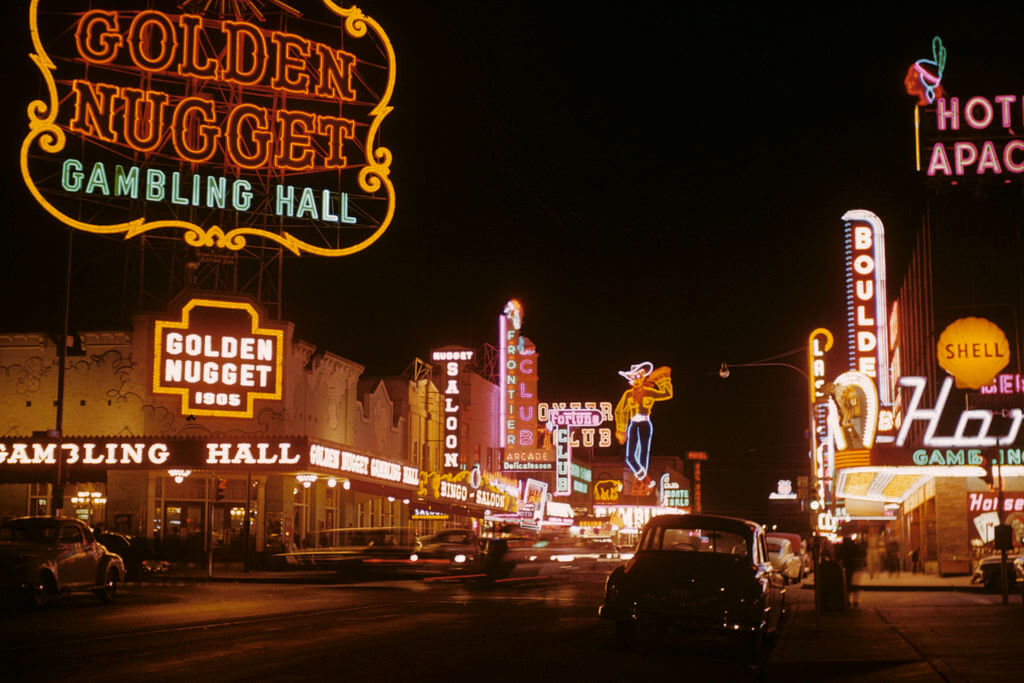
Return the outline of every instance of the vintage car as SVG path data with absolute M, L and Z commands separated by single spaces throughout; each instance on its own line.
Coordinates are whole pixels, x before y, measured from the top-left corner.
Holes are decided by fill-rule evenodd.
M 766 531 L 766 536 L 770 545 L 773 538 L 784 538 L 790 541 L 793 554 L 800 558 L 801 562 L 801 579 L 810 575 L 813 571 L 813 558 L 807 550 L 806 543 L 800 534 L 791 532 L 777 531 Z
M 791 541 L 787 538 L 780 537 L 769 534 L 766 538 L 770 563 L 782 574 L 785 583 L 798 582 L 802 577 L 802 560 L 794 552 Z
M 105 603 L 110 603 L 115 597 L 118 584 L 125 578 L 125 569 L 121 556 L 111 552 L 95 538 L 90 527 L 76 519 L 41 517 L 21 517 L 4 521 L 0 526 L 0 581 L 5 592 L 19 593 L 37 606 L 43 606 L 56 594 L 84 591 L 94 592 Z
M 606 582 L 604 603 L 599 609 L 599 616 L 614 622 L 616 643 L 621 647 L 630 647 L 648 632 L 674 632 L 689 636 L 708 636 L 729 641 L 754 663 L 762 656 L 766 637 L 777 634 L 786 603 L 782 575 L 770 564 L 765 536 L 760 524 L 741 519 L 708 515 L 666 515 L 653 518 L 644 526 L 633 558 L 623 566 L 613 570 Z
M 419 568 L 423 571 L 446 573 L 464 573 L 478 570 L 482 558 L 481 541 L 472 530 L 455 528 L 443 530 L 434 535 L 420 539 L 420 546 L 409 557 L 414 569 Z
M 985 556 L 978 561 L 973 572 L 971 582 L 983 584 L 987 592 L 997 593 L 1002 591 L 1001 567 L 1002 553 L 996 553 Z M 1015 590 L 1015 582 L 1024 582 L 1024 551 L 1008 552 L 1006 563 L 1008 586 L 1010 591 Z

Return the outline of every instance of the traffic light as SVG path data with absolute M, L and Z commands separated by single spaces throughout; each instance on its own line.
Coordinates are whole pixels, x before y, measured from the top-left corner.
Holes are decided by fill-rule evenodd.
M 224 500 L 226 498 L 227 488 L 227 480 L 222 478 L 217 478 L 216 481 L 215 500 L 220 501 Z

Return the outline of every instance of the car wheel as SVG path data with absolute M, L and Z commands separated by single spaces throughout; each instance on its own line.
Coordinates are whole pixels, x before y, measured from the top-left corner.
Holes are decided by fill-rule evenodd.
M 51 597 L 56 591 L 52 577 L 44 573 L 39 576 L 30 589 L 28 596 L 30 602 L 34 607 L 41 608 L 49 604 Z
M 117 571 L 112 568 L 108 568 L 105 575 L 104 582 L 101 588 L 96 591 L 96 593 L 103 604 L 108 604 L 112 603 L 116 596 L 117 591 L 118 575 Z
M 619 649 L 629 649 L 633 647 L 636 641 L 636 634 L 637 630 L 635 622 L 628 620 L 615 620 L 615 630 L 614 634 L 615 646 Z
M 757 630 L 745 635 L 741 642 L 741 653 L 749 668 L 754 669 L 758 669 L 762 664 L 764 658 L 765 648 L 765 637 L 764 628 L 758 628 Z

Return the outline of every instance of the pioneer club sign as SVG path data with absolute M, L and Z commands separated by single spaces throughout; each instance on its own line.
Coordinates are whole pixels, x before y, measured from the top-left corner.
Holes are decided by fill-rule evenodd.
M 277 400 L 281 398 L 283 374 L 282 369 L 283 330 L 261 326 L 259 312 L 248 302 L 203 299 L 192 299 L 183 307 L 179 320 L 158 320 L 155 325 L 154 345 L 154 393 L 181 395 L 181 414 L 251 418 L 255 400 Z

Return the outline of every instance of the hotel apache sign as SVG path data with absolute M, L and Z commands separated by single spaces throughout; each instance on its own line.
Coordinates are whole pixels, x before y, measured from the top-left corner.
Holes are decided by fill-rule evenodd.
M 255 400 L 279 400 L 282 395 L 283 330 L 261 326 L 259 314 L 250 303 L 205 299 L 192 299 L 183 307 L 179 320 L 159 320 L 155 322 L 153 385 L 153 393 L 180 395 L 182 415 L 252 418 Z
M 396 208 L 390 175 L 391 151 L 379 145 L 379 133 L 395 84 L 395 53 L 381 26 L 357 8 L 343 9 L 327 0 L 301 12 L 283 4 L 234 3 L 235 11 L 225 16 L 222 4 L 199 0 L 138 2 L 134 10 L 115 0 L 97 0 L 73 11 L 55 0 L 32 0 L 30 7 L 31 58 L 40 72 L 47 96 L 28 105 L 29 131 L 20 148 L 20 163 L 24 181 L 40 206 L 73 229 L 131 238 L 157 229 L 182 231 L 189 246 L 241 250 L 253 236 L 298 253 L 340 256 L 360 251 L 376 241 L 388 227 Z
M 980 181 L 986 179 L 1008 182 L 1024 173 L 1024 140 L 1020 135 L 1020 125 L 1024 120 L 1024 95 L 1006 92 L 990 96 L 978 94 L 951 96 L 943 89 L 942 80 L 948 53 L 937 35 L 932 42 L 932 59 L 918 59 L 909 69 L 904 81 L 907 93 L 918 98 L 914 116 L 916 160 L 917 171 L 924 171 L 929 180 L 936 182 L 943 180 L 955 185 L 966 180 Z

